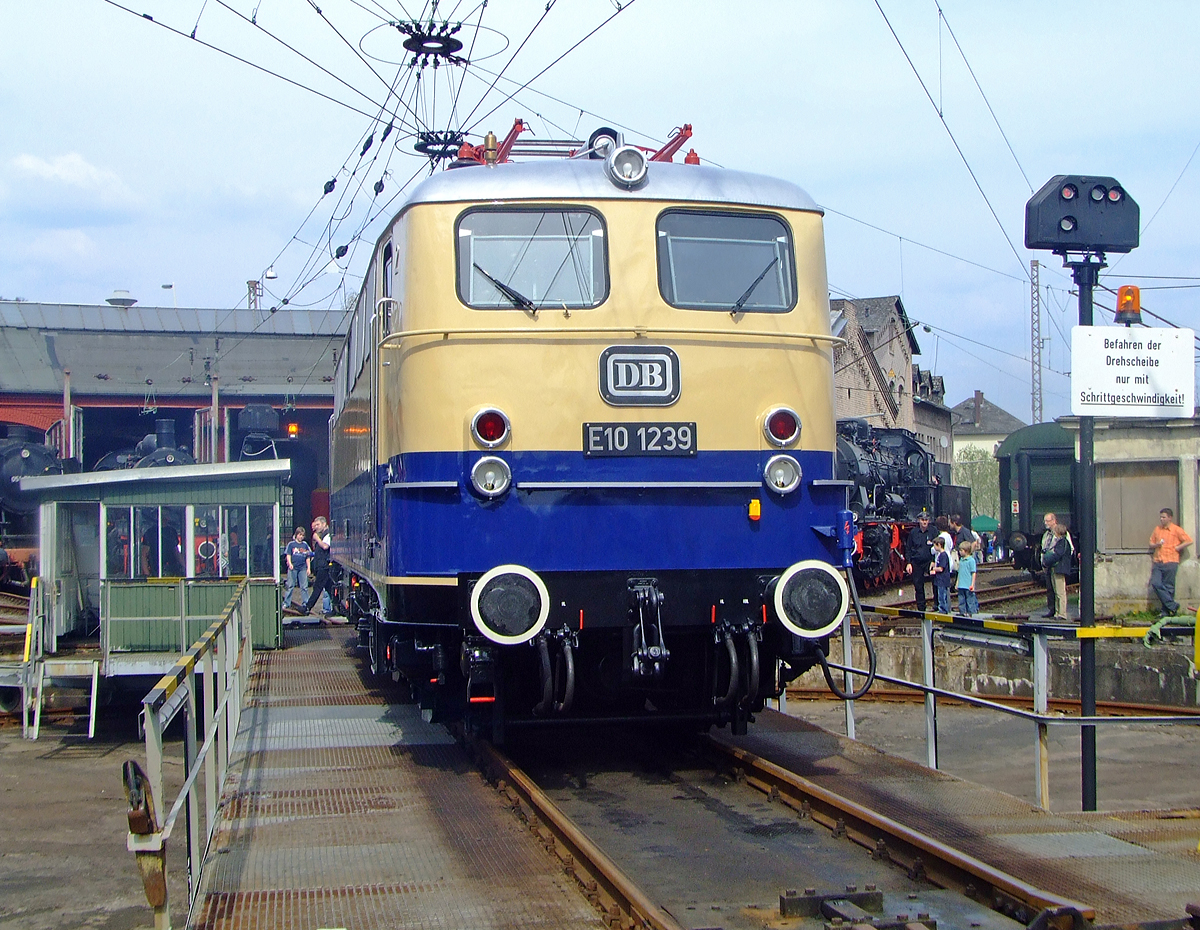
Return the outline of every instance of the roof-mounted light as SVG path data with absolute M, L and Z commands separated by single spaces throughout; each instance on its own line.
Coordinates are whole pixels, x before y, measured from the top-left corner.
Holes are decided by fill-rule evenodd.
M 615 185 L 631 190 L 636 188 L 645 181 L 648 171 L 648 158 L 640 149 L 633 146 L 621 146 L 612 151 L 605 160 L 605 172 Z

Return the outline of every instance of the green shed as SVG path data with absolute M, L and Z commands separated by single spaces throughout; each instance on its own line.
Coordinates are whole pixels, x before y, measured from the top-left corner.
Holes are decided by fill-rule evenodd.
M 103 675 L 160 674 L 221 614 L 243 577 L 250 581 L 252 643 L 255 648 L 276 648 L 281 644 L 280 579 L 280 505 L 291 462 L 284 460 L 154 467 L 22 479 L 22 489 L 40 496 L 40 582 L 36 589 L 44 624 L 42 637 L 45 653 L 57 653 L 59 637 L 85 643 L 97 637 Z

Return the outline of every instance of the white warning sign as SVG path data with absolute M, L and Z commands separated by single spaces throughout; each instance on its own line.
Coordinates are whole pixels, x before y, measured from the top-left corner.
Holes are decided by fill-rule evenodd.
M 1195 384 L 1194 330 L 1100 326 L 1074 326 L 1072 330 L 1072 413 L 1079 416 L 1165 418 L 1192 418 L 1194 410 Z

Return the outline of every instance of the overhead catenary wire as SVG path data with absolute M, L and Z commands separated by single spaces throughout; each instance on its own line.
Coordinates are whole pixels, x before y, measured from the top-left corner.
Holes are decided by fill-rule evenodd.
M 940 20 L 944 24 L 961 56 L 963 61 L 991 116 L 1013 159 L 1021 173 L 1031 194 L 1033 194 L 1034 190 L 1028 176 L 1020 162 L 994 110 L 952 28 L 949 23 L 939 2 L 935 0 Z
M 1028 280 L 1024 262 L 1013 243 L 1002 223 L 949 125 L 930 93 L 924 81 L 883 9 L 878 0 L 874 0 L 875 5 L 918 81 L 922 89 L 950 138 L 953 145 L 985 203 L 1022 271 L 1023 279 Z
M 350 111 L 369 118 L 372 115 L 355 106 L 281 74 L 199 38 L 195 38 L 183 31 L 156 20 L 148 14 L 141 14 L 113 0 L 101 0 L 106 4 L 168 31 L 180 37 L 197 43 L 209 49 L 238 62 Z
M 553 8 L 557 0 L 548 0 L 542 13 L 518 47 L 511 55 L 489 87 L 479 99 L 469 113 L 463 118 L 462 124 L 467 132 L 471 129 L 467 124 L 478 110 L 499 79 L 500 79 L 527 44 Z M 490 111 L 483 118 L 490 114 L 495 111 Z
M 473 124 L 472 127 L 493 114 L 517 92 L 531 84 L 561 61 L 568 55 L 593 36 L 620 14 L 632 7 L 636 0 L 630 0 L 622 6 L 618 6 L 616 11 L 554 59 L 547 65 L 530 78 L 523 82 L 515 93 L 506 95 L 504 99 Z M 480 106 L 486 97 L 486 93 L 480 100 Z M 547 13 L 553 4 L 547 4 Z M 463 122 L 470 119 L 470 114 Z
M 924 249 L 984 270 L 999 275 L 1018 281 L 1025 281 L 1026 279 L 960 256 L 891 231 L 877 225 L 850 215 L 826 205 L 821 205 L 822 210 L 836 215 Z

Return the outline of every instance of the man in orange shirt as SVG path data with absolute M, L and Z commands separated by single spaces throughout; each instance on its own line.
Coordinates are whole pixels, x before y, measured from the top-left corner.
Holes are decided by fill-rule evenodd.
M 1150 551 L 1153 561 L 1150 583 L 1162 604 L 1162 616 L 1173 616 L 1179 613 L 1180 606 L 1175 599 L 1175 582 L 1181 551 L 1192 543 L 1191 537 L 1179 526 L 1173 522 L 1173 509 L 1164 508 L 1160 511 L 1159 525 L 1154 529 L 1150 538 Z

